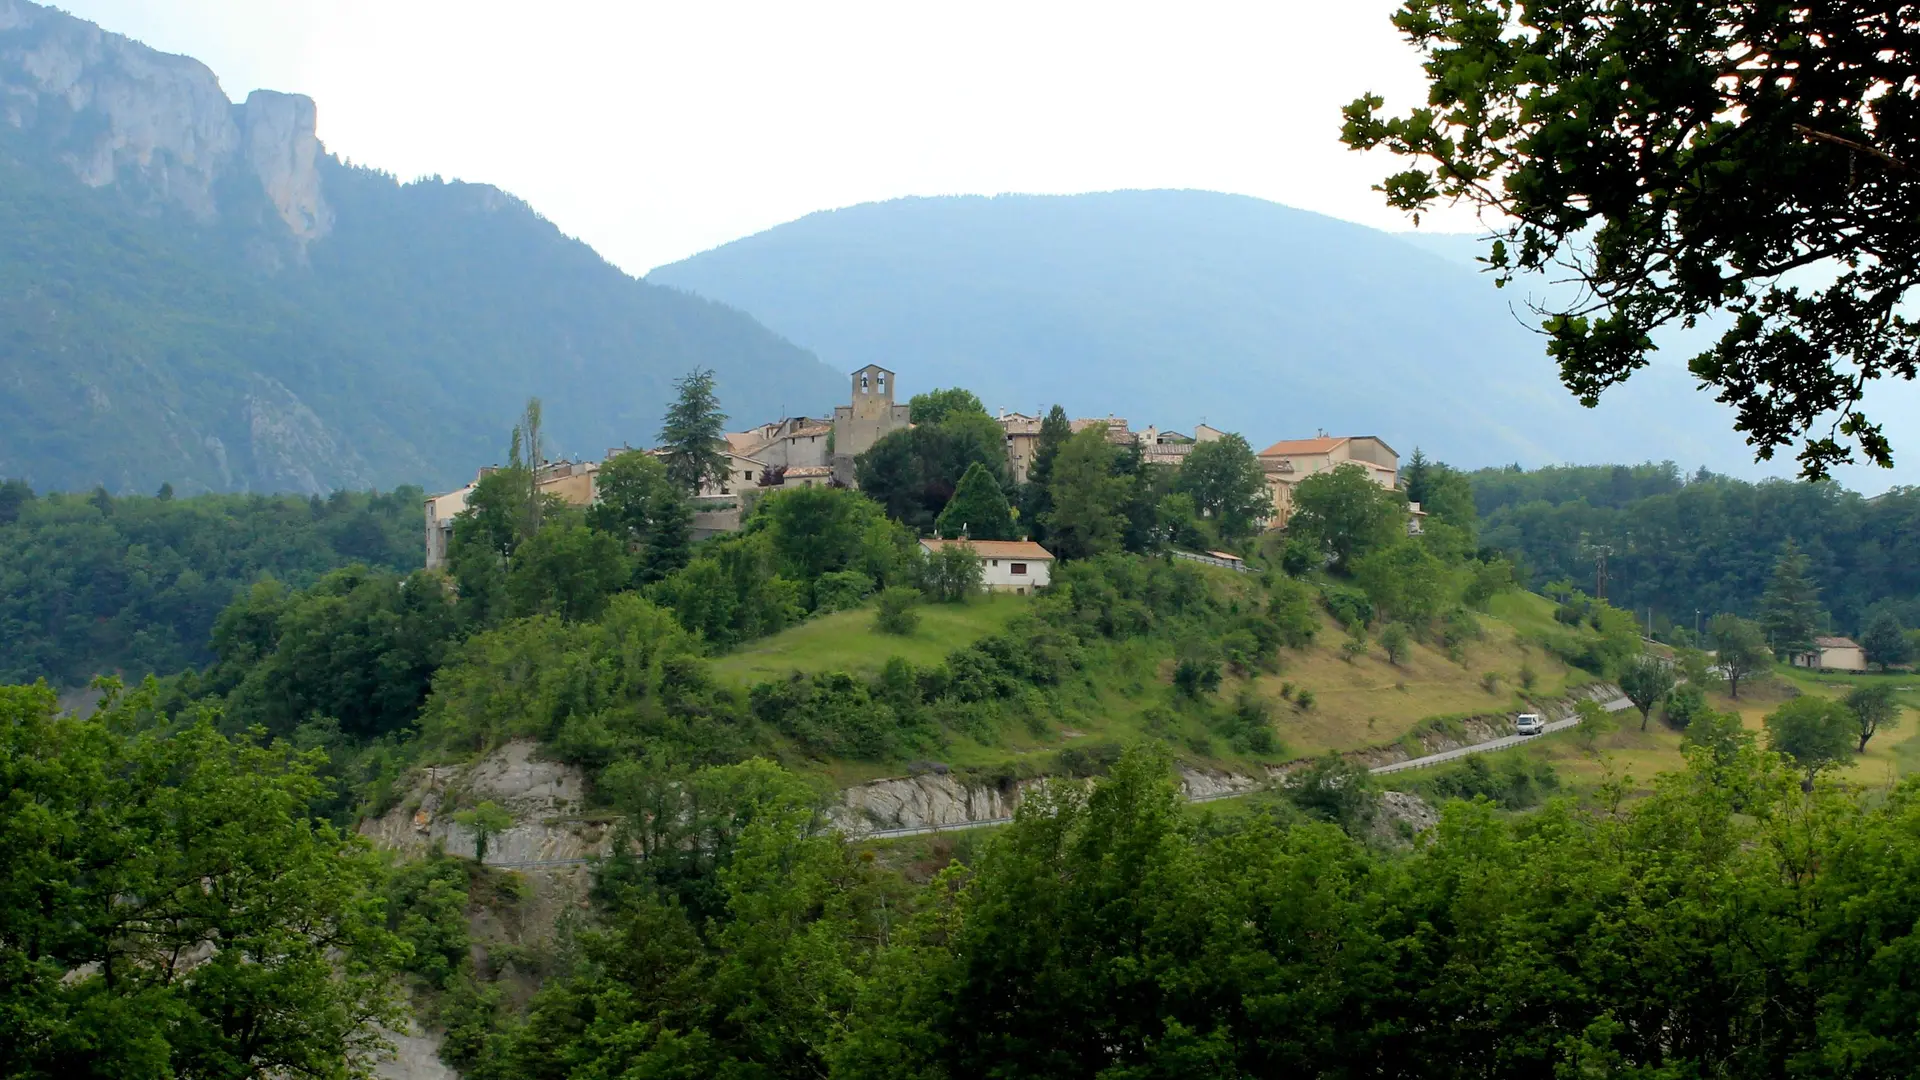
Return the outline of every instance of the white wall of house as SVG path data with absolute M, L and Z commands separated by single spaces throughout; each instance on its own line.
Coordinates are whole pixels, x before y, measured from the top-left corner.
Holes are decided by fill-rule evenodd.
M 988 590 L 1022 593 L 1045 587 L 1050 583 L 1051 559 L 983 557 L 983 587 Z

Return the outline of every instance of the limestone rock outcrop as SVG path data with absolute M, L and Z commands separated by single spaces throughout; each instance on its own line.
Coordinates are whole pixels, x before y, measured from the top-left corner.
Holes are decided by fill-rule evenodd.
M 605 852 L 606 828 L 577 818 L 584 801 L 584 779 L 577 768 L 535 757 L 536 743 L 515 740 L 471 765 L 427 768 L 405 800 L 380 817 L 364 820 L 359 830 L 381 847 L 417 856 L 437 845 L 453 854 L 470 855 L 475 851 L 475 835 L 452 818 L 459 807 L 491 800 L 511 813 L 513 825 L 490 839 L 486 861 L 490 865 L 519 868 L 564 865 Z
M 231 102 L 211 70 L 192 58 L 165 54 L 54 9 L 21 0 L 0 0 L 0 122 L 43 141 L 90 188 L 117 186 L 133 196 L 177 207 L 204 221 L 220 214 L 224 180 L 236 176 L 255 181 L 297 242 L 315 239 L 329 232 L 334 218 L 321 193 L 315 105 L 306 97 L 258 90 L 239 106 Z

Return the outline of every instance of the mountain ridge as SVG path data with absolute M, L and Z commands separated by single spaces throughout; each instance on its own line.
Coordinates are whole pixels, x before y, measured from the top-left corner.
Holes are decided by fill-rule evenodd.
M 543 397 L 553 452 L 585 456 L 652 438 L 676 377 L 697 366 L 714 368 L 728 410 L 755 421 L 783 406 L 819 410 L 836 400 L 843 376 L 732 308 L 634 279 L 511 195 L 490 186 L 428 179 L 411 183 L 339 160 L 317 140 L 311 99 L 263 90 L 231 103 L 209 69 L 24 0 L 0 0 L 0 326 L 0 407 L 21 421 L 0 430 L 0 472 L 46 488 L 151 491 L 168 481 L 179 491 L 329 491 L 340 487 L 453 486 L 503 455 L 507 431 L 527 396 Z
M 1157 188 L 1084 194 L 914 197 L 819 212 L 652 271 L 647 278 L 734 305 L 841 368 L 876 362 L 898 370 L 907 389 L 956 384 L 974 388 L 990 405 L 1023 411 L 1054 401 L 1178 429 L 1201 421 L 1244 432 L 1255 443 L 1320 431 L 1380 435 L 1406 455 L 1416 444 L 1463 467 L 1596 460 L 1671 460 L 1741 475 L 1784 471 L 1754 466 L 1724 407 L 1698 392 L 1674 353 L 1661 353 L 1632 382 L 1607 392 L 1598 410 L 1583 409 L 1560 385 L 1519 287 L 1501 292 L 1454 252 L 1325 216 L 1244 195 Z

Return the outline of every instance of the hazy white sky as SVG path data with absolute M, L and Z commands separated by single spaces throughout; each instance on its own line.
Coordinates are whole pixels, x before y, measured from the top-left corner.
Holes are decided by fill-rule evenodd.
M 431 173 L 503 186 L 634 274 L 817 210 L 912 194 L 1084 191 L 1142 187 L 1189 187 L 1250 194 L 1386 229 L 1411 227 L 1371 189 L 1392 163 L 1351 153 L 1338 144 L 1339 107 L 1367 89 L 1405 103 L 1421 92 L 1417 57 L 1387 22 L 1396 0 L 1282 0 L 1140 4 L 974 0 L 964 3 L 548 0 L 544 3 L 430 0 L 64 0 L 67 10 L 156 47 L 204 60 L 236 101 L 261 86 L 315 97 L 322 138 L 334 152 L 407 178 Z M 1427 227 L 1473 228 L 1459 213 Z

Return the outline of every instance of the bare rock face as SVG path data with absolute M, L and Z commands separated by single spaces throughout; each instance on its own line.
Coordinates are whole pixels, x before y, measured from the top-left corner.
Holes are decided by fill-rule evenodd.
M 238 107 L 229 100 L 212 71 L 191 58 L 165 54 L 61 12 L 21 0 L 0 0 L 0 123 L 32 133 L 50 145 L 81 182 L 96 188 L 113 186 L 182 210 L 203 221 L 218 216 L 217 184 L 233 172 L 254 177 L 295 239 L 304 242 L 326 234 L 334 220 L 321 194 L 317 161 L 323 152 L 315 134 L 315 106 L 307 97 L 259 91 Z
M 335 486 L 370 484 L 365 464 L 347 443 L 338 440 L 322 419 L 294 393 L 276 380 L 252 373 L 242 408 L 242 421 L 247 432 L 253 464 L 253 485 L 259 490 L 325 494 Z M 332 470 L 336 476 L 344 477 L 343 484 L 329 485 L 316 474 L 316 467 Z
M 1262 786 L 1262 782 L 1252 777 L 1216 769 L 1191 767 L 1183 764 L 1178 767 L 1183 796 L 1189 801 L 1206 801 L 1246 793 Z
M 322 197 L 317 164 L 324 151 L 316 135 L 317 110 L 311 98 L 258 89 L 249 95 L 242 109 L 245 155 L 268 197 L 293 235 L 302 241 L 323 237 L 332 227 L 334 216 Z
M 847 836 L 858 837 L 889 830 L 935 828 L 1010 820 L 1024 796 L 1048 781 L 1045 777 L 1023 780 L 1008 784 L 966 784 L 949 773 L 931 773 L 873 781 L 844 790 L 839 803 L 828 812 L 833 826 Z M 1182 793 L 1188 801 L 1203 801 L 1244 793 L 1262 786 L 1261 779 L 1209 768 L 1198 768 L 1182 764 L 1178 769 Z
M 515 740 L 472 765 L 428 768 L 406 800 L 383 816 L 362 822 L 360 832 L 382 847 L 418 856 L 436 845 L 453 854 L 471 855 L 476 847 L 473 833 L 452 819 L 457 808 L 492 800 L 513 816 L 513 826 L 490 840 L 486 861 L 490 865 L 517 867 L 563 864 L 605 852 L 605 829 L 576 820 L 584 799 L 584 778 L 575 767 L 535 758 L 536 743 Z

